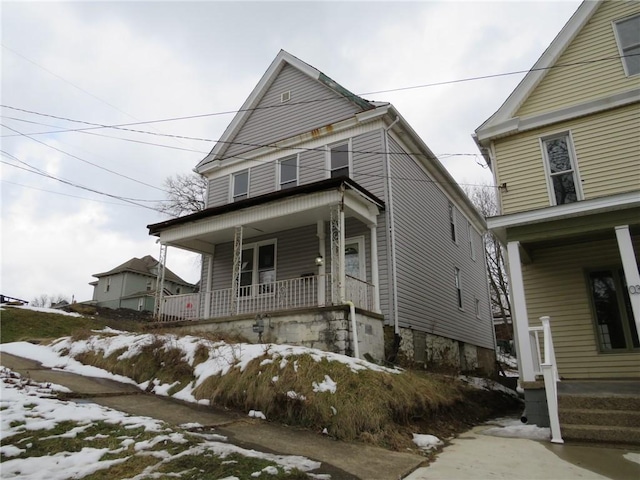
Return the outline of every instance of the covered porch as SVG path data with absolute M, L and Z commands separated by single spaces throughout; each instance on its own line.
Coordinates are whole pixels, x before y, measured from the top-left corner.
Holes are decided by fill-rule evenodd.
M 158 321 L 169 322 L 226 318 L 322 307 L 349 305 L 368 312 L 380 314 L 380 299 L 378 261 L 378 218 L 384 203 L 351 180 L 342 178 L 322 181 L 210 208 L 191 215 L 149 226 L 150 234 L 158 236 L 161 247 L 160 263 L 164 266 L 166 259 L 166 246 L 172 246 L 202 254 L 203 262 L 200 292 L 186 295 L 158 296 L 156 300 L 156 314 Z M 158 282 L 163 282 L 161 267 Z

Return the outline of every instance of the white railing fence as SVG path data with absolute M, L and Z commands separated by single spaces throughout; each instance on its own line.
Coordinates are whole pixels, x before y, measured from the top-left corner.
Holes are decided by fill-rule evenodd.
M 234 298 L 230 288 L 192 294 L 167 296 L 163 298 L 160 313 L 160 321 L 176 321 L 226 317 L 235 314 L 250 314 L 331 305 L 331 277 L 313 275 L 267 283 L 239 287 L 238 297 Z M 353 277 L 347 276 L 345 287 L 347 300 L 351 300 L 357 308 L 374 311 L 375 286 Z M 321 288 L 325 291 L 324 297 L 318 295 Z
M 537 327 L 529 327 L 529 336 L 532 346 L 534 373 L 543 376 L 547 401 L 551 432 L 551 443 L 564 443 L 561 434 L 559 419 L 558 404 L 558 393 L 557 382 L 560 381 L 558 373 L 550 325 L 550 317 L 544 316 L 540 318 L 541 326 Z M 540 339 L 542 334 L 542 346 Z

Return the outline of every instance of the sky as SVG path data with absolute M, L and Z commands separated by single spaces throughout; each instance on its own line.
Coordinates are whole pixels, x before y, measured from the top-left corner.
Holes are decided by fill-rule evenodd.
M 511 1 L 338 2 L 150 2 L 11 2 L 0 2 L 1 50 L 0 121 L 0 190 L 1 194 L 0 249 L 0 293 L 27 300 L 45 294 L 90 301 L 92 275 L 114 268 L 133 257 L 158 256 L 159 248 L 145 226 L 168 218 L 155 209 L 166 196 L 163 183 L 168 176 L 189 173 L 212 148 L 281 48 L 286 50 L 367 100 L 392 102 L 460 184 L 484 184 L 492 179 L 471 137 L 474 130 L 498 109 L 525 74 L 516 74 L 434 86 L 428 84 L 523 71 L 531 67 L 581 3 L 575 0 Z M 170 247 L 166 265 L 189 283 L 199 281 L 198 256 Z M 76 131 L 90 124 L 105 126 L 139 123 L 129 127 L 146 133 L 107 128 Z

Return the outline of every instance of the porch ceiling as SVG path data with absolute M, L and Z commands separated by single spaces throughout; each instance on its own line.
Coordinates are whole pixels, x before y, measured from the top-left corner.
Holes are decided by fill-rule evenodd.
M 344 199 L 345 217 L 354 217 L 368 225 L 377 224 L 377 217 L 380 211 L 379 204 L 357 190 L 333 188 L 332 189 L 290 196 L 227 211 L 160 229 L 155 232 L 150 225 L 150 231 L 159 237 L 162 243 L 184 249 L 204 253 L 211 253 L 216 244 L 233 241 L 236 226 L 244 226 L 243 237 L 246 239 L 313 224 L 320 220 L 328 221 L 330 217 L 330 207 L 338 204 Z

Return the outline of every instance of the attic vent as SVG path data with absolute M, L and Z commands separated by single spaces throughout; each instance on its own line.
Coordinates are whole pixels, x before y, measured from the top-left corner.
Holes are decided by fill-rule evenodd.
M 281 94 L 281 103 L 284 103 L 290 100 L 291 96 L 291 92 L 290 91 L 286 91 Z

